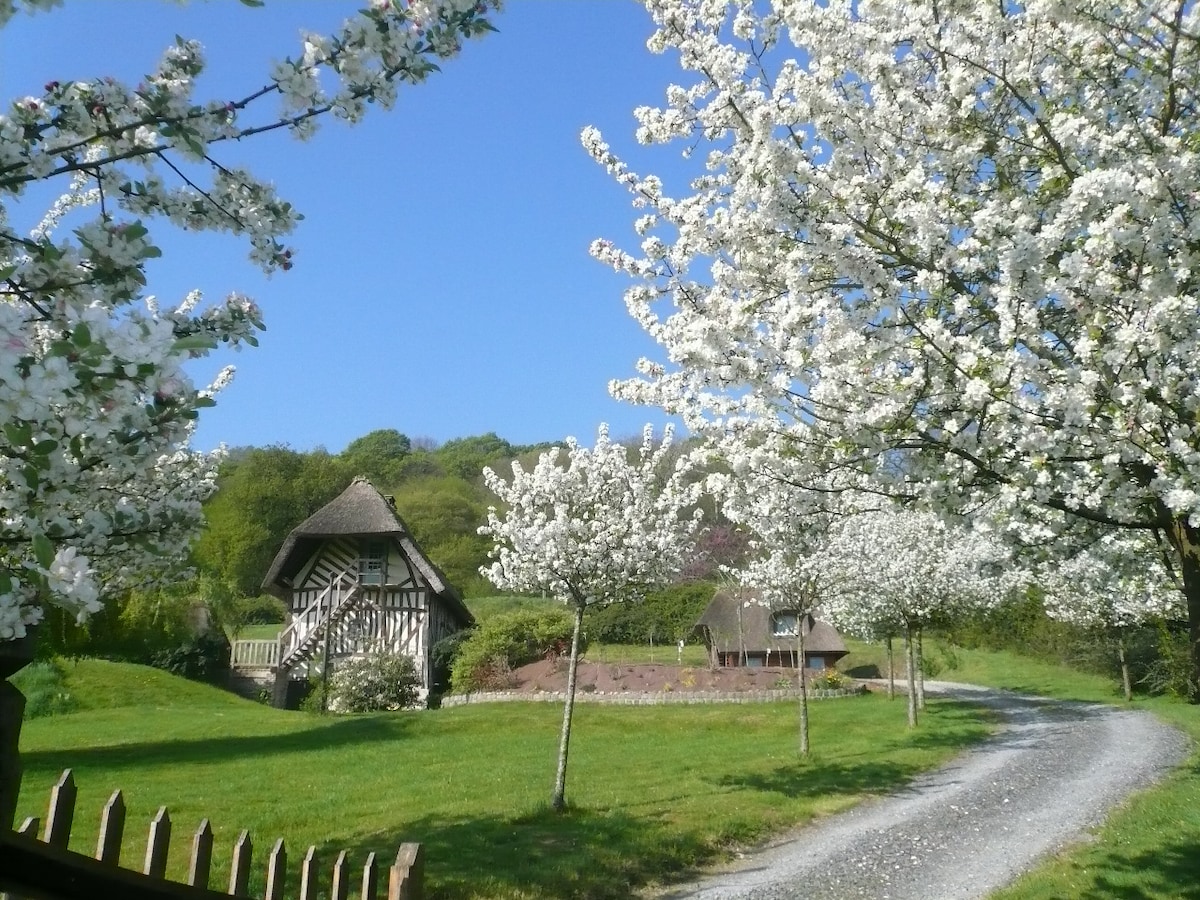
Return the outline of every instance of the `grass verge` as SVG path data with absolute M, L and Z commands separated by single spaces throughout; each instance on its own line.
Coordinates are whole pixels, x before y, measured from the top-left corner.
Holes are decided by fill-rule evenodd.
M 175 826 L 171 849 L 175 877 L 181 877 L 192 829 L 206 816 L 217 831 L 216 883 L 226 876 L 232 840 L 243 827 L 254 835 L 260 858 L 277 835 L 285 838 L 293 859 L 314 843 L 327 863 L 344 847 L 359 864 L 371 849 L 387 856 L 403 840 L 420 840 L 426 847 L 429 897 L 447 899 L 628 898 L 639 886 L 671 879 L 787 828 L 895 788 L 983 737 L 990 728 L 974 708 L 947 701 L 934 701 L 919 731 L 906 730 L 902 705 L 877 695 L 812 704 L 813 755 L 803 761 L 796 755 L 796 708 L 792 703 L 647 707 L 582 706 L 576 710 L 565 816 L 547 810 L 562 707 L 546 703 L 484 704 L 437 711 L 325 718 L 272 710 L 149 668 L 86 660 L 64 666 L 64 683 L 81 705 L 80 711 L 27 722 L 21 735 L 25 776 L 18 816 L 44 815 L 47 792 L 63 768 L 73 767 L 80 794 L 72 847 L 86 853 L 94 848 L 100 810 L 112 789 L 122 787 L 129 810 L 124 859 L 139 860 L 144 848 L 145 825 L 159 805 L 169 805 Z

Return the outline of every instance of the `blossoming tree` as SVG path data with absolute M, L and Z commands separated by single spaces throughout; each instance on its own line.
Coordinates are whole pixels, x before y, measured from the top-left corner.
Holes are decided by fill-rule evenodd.
M 769 440 L 747 440 L 741 435 L 724 440 L 721 453 L 730 472 L 717 472 L 706 478 L 706 489 L 721 499 L 723 514 L 749 532 L 752 555 L 742 565 L 722 567 L 724 572 L 754 592 L 754 601 L 777 613 L 794 613 L 796 619 L 795 644 L 799 698 L 799 753 L 807 755 L 810 749 L 808 691 L 805 676 L 805 642 L 807 622 L 830 593 L 837 571 L 823 565 L 821 551 L 833 517 L 830 507 L 840 505 L 841 500 L 804 491 L 793 483 L 791 470 L 794 459 L 781 452 L 782 448 Z
M 543 452 L 528 473 L 519 462 L 513 462 L 511 483 L 485 467 L 484 481 L 503 503 L 503 512 L 493 506 L 480 532 L 494 538 L 493 564 L 480 570 L 498 589 L 548 593 L 574 608 L 574 626 L 568 668 L 568 678 L 552 806 L 558 811 L 564 809 L 567 761 L 576 682 L 581 627 L 585 610 L 590 606 L 641 600 L 649 587 L 664 582 L 679 570 L 700 518 L 686 511 L 699 500 L 700 483 L 688 477 L 691 459 L 684 455 L 671 464 L 672 432 L 668 426 L 661 443 L 655 448 L 652 427 L 646 426 L 640 448 L 634 452 L 610 439 L 606 425 L 600 427 L 594 448 L 586 448 L 570 437 L 564 447 Z
M 1088 546 L 1066 559 L 1050 559 L 1045 565 L 1046 572 L 1040 580 L 1046 612 L 1053 618 L 1073 623 L 1096 633 L 1115 646 L 1125 700 L 1132 700 L 1132 687 L 1125 642 L 1129 629 L 1151 621 L 1182 617 L 1181 595 L 1164 566 L 1157 548 L 1143 535 L 1110 532 L 1102 534 Z
M 1197 223 L 1200 219 L 1200 5 L 1184 0 L 1112 3 L 1095 0 L 899 4 L 888 2 L 646 0 L 656 26 L 650 49 L 677 51 L 686 78 L 667 92 L 665 106 L 637 109 L 640 143 L 679 142 L 704 168 L 679 197 L 660 178 L 633 173 L 592 128 L 582 136 L 587 149 L 634 195 L 642 244 L 634 254 L 597 241 L 593 255 L 638 279 L 625 298 L 631 313 L 664 348 L 668 363 L 642 361 L 640 378 L 615 385 L 617 395 L 681 414 L 694 433 L 750 418 L 787 434 L 811 465 L 813 482 L 834 470 L 956 510 L 989 502 L 1024 524 L 1029 539 L 1048 539 L 1075 516 L 1113 528 L 1158 532 L 1169 545 L 1189 613 L 1194 700 L 1200 701 L 1200 423 L 1195 361 L 1200 353 Z
M 42 94 L 18 99 L 0 117 L 0 510 L 0 642 L 20 638 L 51 603 L 84 617 L 99 606 L 98 580 L 113 589 L 122 579 L 182 557 L 200 522 L 200 501 L 212 491 L 216 456 L 191 453 L 186 445 L 199 409 L 209 405 L 228 372 L 209 388 L 194 388 L 183 365 L 220 344 L 253 344 L 262 319 L 255 303 L 235 293 L 217 306 L 203 307 L 198 293 L 168 308 L 145 296 L 147 261 L 159 255 L 147 223 L 156 218 L 185 229 L 230 232 L 249 241 L 251 258 L 267 272 L 291 268 L 292 251 L 282 242 L 300 216 L 264 179 L 221 162 L 222 146 L 279 128 L 307 138 L 323 115 L 357 122 L 371 103 L 389 108 L 400 83 L 421 81 L 467 37 L 490 28 L 485 15 L 495 1 L 425 0 L 409 4 L 376 0 L 329 36 L 307 35 L 295 57 L 276 64 L 263 86 L 240 97 L 200 102 L 193 92 L 205 62 L 199 44 L 180 39 L 164 55 L 157 69 L 136 86 L 110 79 L 47 83 Z M 10 215 L 34 183 L 61 184 L 62 197 L 31 235 L 18 232 Z M 13 1 L 0 2 L 0 27 L 17 12 Z M 65 238 L 54 230 L 60 222 L 74 226 Z
M 323 116 L 358 122 L 370 104 L 391 107 L 399 84 L 419 82 L 459 49 L 462 39 L 490 29 L 486 16 L 499 0 L 374 0 L 331 35 L 307 35 L 295 57 L 276 64 L 261 86 L 236 97 L 201 102 L 193 93 L 205 62 L 199 43 L 179 39 L 137 86 L 110 79 L 47 83 L 39 95 L 15 99 L 0 116 L 0 679 L 26 662 L 28 648 L 12 649 L 52 603 L 83 619 L 100 605 L 101 591 L 150 572 L 161 576 L 183 556 L 200 523 L 200 502 L 213 490 L 216 457 L 187 449 L 194 421 L 229 375 L 206 388 L 193 387 L 183 364 L 221 344 L 253 344 L 262 321 L 255 303 L 235 293 L 217 306 L 203 307 L 198 293 L 165 307 L 145 295 L 147 261 L 160 255 L 149 230 L 154 219 L 183 229 L 228 232 L 248 240 L 251 259 L 267 272 L 291 268 L 293 251 L 282 242 L 300 216 L 264 179 L 222 162 L 222 147 L 280 128 L 307 138 Z M 17 743 L 24 700 L 11 684 L 0 680 L 0 826 L 10 823 L 21 779 Z M 62 196 L 28 235 L 14 223 L 36 185 Z M 0 28 L 19 12 L 15 0 L 0 0 Z M 54 0 L 24 0 L 28 11 L 54 6 Z
M 824 610 L 840 628 L 863 636 L 898 632 L 904 635 L 908 697 L 908 724 L 915 727 L 922 698 L 921 660 L 918 649 L 921 632 L 932 622 L 1001 600 L 1022 580 L 1019 569 L 1012 568 L 1007 547 L 992 533 L 949 524 L 932 512 L 883 508 L 850 516 L 834 525 L 818 559 L 812 561 L 826 572 L 835 588 L 828 592 Z

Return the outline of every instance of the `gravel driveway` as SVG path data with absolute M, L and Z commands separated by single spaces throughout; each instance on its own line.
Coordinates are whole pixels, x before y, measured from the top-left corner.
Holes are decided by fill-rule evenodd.
M 831 900 L 874 898 L 893 900 L 956 900 L 983 897 L 1102 821 L 1108 809 L 1134 791 L 1152 783 L 1182 761 L 1188 750 L 1188 738 L 1146 713 L 1100 705 L 1045 700 L 959 684 L 928 682 L 925 689 L 987 705 L 1001 712 L 1004 724 L 995 736 L 940 769 L 921 777 L 896 795 L 866 803 L 791 834 L 787 840 L 740 860 L 727 870 L 660 896 L 712 900 L 729 898 Z

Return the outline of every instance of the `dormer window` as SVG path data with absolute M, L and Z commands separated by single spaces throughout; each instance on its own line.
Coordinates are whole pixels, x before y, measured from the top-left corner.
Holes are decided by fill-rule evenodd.
M 796 637 L 799 633 L 799 617 L 796 611 L 783 611 L 772 614 L 771 620 L 772 634 L 777 637 Z
M 358 571 L 360 583 L 368 585 L 381 585 L 385 583 L 386 571 L 386 545 L 382 542 L 369 542 L 362 545 L 361 555 L 358 562 Z

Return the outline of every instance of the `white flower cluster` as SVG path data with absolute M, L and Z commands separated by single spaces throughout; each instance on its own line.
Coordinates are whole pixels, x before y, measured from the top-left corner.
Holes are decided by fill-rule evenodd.
M 1200 341 L 1200 40 L 1200 4 L 1153 0 L 1133 5 L 1092 0 L 920 4 L 783 0 L 764 3 L 645 0 L 657 28 L 650 48 L 676 50 L 687 80 L 668 91 L 664 107 L 637 109 L 639 143 L 680 145 L 706 166 L 680 200 L 656 179 L 632 173 L 594 128 L 583 132 L 584 147 L 633 195 L 641 251 L 626 252 L 597 241 L 592 253 L 636 279 L 625 302 L 670 363 L 642 361 L 640 378 L 613 385 L 616 395 L 681 415 L 691 432 L 724 436 L 750 422 L 789 441 L 814 487 L 830 477 L 961 512 L 989 504 L 1042 537 L 1038 508 L 1110 525 L 1158 529 L 1174 547 L 1190 595 L 1193 638 L 1200 638 Z
M 1163 565 L 1160 551 L 1148 534 L 1126 533 L 1103 533 L 1094 542 L 1069 558 L 1049 561 L 1039 582 L 1043 589 L 1045 609 L 1052 617 L 1087 627 L 1102 629 L 1121 629 L 1157 619 L 1181 617 L 1181 594 Z
M 820 568 L 832 585 L 822 610 L 841 628 L 866 637 L 919 631 L 939 618 L 951 618 L 967 610 L 991 606 L 1011 596 L 1027 580 L 1024 572 L 1013 564 L 1009 550 L 991 530 L 951 524 L 931 512 L 888 508 L 854 514 L 836 523 L 812 564 Z
M 198 412 L 231 377 L 228 369 L 202 390 L 193 386 L 182 365 L 222 344 L 253 344 L 263 321 L 255 303 L 235 293 L 219 305 L 202 308 L 198 292 L 168 310 L 144 294 L 147 261 L 160 255 L 145 221 L 157 215 L 187 229 L 224 231 L 247 237 L 252 258 L 266 271 L 291 268 L 292 251 L 280 242 L 300 217 L 267 183 L 215 159 L 222 143 L 287 126 L 306 135 L 327 112 L 356 121 L 371 100 L 389 106 L 397 81 L 420 81 L 467 38 L 491 29 L 486 17 L 499 1 L 432 0 L 411 5 L 394 0 L 372 3 L 328 37 L 308 36 L 300 58 L 278 66 L 271 83 L 239 100 L 200 102 L 192 94 L 204 64 L 199 44 L 180 39 L 137 87 L 110 79 L 47 83 L 41 95 L 16 99 L 0 116 L 0 640 L 19 639 L 51 603 L 81 618 L 97 608 L 101 593 L 166 571 L 182 559 L 201 522 L 200 502 L 214 491 L 217 455 L 187 450 Z M 65 193 L 28 237 L 13 230 L 9 214 L 29 184 L 61 180 Z M 18 11 L 14 0 L 0 0 L 0 27 Z M 73 217 L 71 237 L 56 240 L 54 227 Z M 47 0 L 24 0 L 30 12 L 55 5 Z M 281 101 L 274 112 L 262 109 L 273 95 Z M 90 206 L 98 214 L 75 226 Z M 208 185 L 192 173 L 209 172 Z
M 488 524 L 479 531 L 494 538 L 493 564 L 480 570 L 500 590 L 545 591 L 576 606 L 640 599 L 648 587 L 661 582 L 680 569 L 700 517 L 686 511 L 699 500 L 700 484 L 688 478 L 690 467 L 686 457 L 673 462 L 670 427 L 658 448 L 653 445 L 653 429 L 647 425 L 640 448 L 635 452 L 610 439 L 607 426 L 601 425 L 594 448 L 586 448 L 570 437 L 565 446 L 542 453 L 530 472 L 514 461 L 511 483 L 485 468 L 484 481 L 503 503 L 503 514 L 495 507 L 489 509 Z

